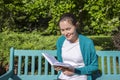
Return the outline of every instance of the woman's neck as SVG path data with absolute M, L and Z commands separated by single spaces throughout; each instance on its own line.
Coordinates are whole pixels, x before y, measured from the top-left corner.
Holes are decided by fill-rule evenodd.
M 74 43 L 78 42 L 79 38 L 78 40 L 78 35 L 77 33 L 73 40 L 69 41 L 72 43 Z

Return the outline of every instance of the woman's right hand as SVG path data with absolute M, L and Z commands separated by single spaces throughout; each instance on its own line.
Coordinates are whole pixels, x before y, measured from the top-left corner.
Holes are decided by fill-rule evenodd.
M 57 71 L 62 70 L 63 67 L 59 66 L 54 66 L 54 69 Z
M 68 68 L 60 66 L 54 66 L 54 69 L 57 71 L 61 70 L 65 75 L 69 75 L 69 76 L 74 74 L 74 68 Z

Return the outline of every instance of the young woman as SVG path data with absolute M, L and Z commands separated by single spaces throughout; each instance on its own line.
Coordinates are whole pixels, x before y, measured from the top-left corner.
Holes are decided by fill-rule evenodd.
M 96 49 L 95 51 L 94 45 L 92 40 L 82 35 L 77 33 L 78 23 L 74 15 L 70 13 L 67 13 L 63 14 L 59 21 L 59 25 L 62 36 L 58 39 L 57 44 L 57 56 L 59 61 L 65 63 L 67 63 L 73 66 L 72 68 L 67 68 L 59 66 L 55 66 L 55 70 L 60 71 L 60 73 L 58 75 L 58 79 L 63 80 L 92 80 L 92 74 L 94 70 L 95 72 L 98 68 L 98 59 L 96 53 Z

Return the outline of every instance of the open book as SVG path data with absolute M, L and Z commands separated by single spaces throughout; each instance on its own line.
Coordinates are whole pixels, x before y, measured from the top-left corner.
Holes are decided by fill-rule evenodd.
M 42 53 L 42 54 L 49 63 L 53 66 L 60 66 L 68 68 L 72 68 L 72 65 L 65 63 L 60 62 L 53 56 L 46 53 Z

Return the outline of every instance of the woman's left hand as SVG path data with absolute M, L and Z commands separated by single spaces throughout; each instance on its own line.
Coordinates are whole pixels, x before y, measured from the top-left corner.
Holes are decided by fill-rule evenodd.
M 68 69 L 70 68 L 62 68 L 62 71 L 64 75 L 66 75 L 70 76 L 74 74 L 74 68 Z

